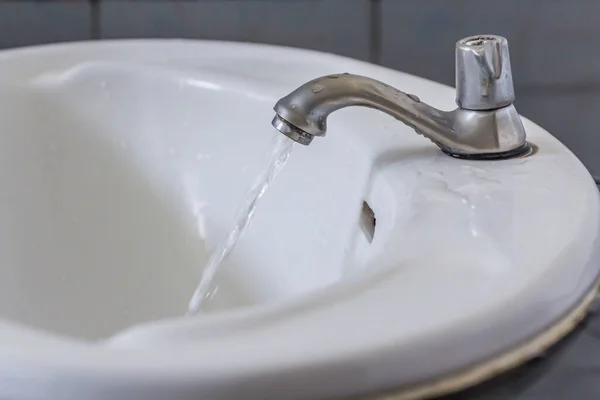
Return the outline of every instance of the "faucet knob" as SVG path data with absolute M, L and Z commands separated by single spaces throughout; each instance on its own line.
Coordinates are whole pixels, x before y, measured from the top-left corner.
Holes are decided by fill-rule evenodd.
M 470 110 L 492 110 L 510 105 L 515 99 L 508 45 L 507 40 L 503 37 L 491 35 L 470 36 L 460 40 L 456 44 L 456 102 L 460 108 Z

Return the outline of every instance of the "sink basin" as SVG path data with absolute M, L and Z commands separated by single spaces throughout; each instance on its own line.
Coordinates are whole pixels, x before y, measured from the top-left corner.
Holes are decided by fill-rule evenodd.
M 304 82 L 321 75 L 347 71 L 385 81 L 441 109 L 454 109 L 454 89 L 379 66 L 328 54 L 270 46 L 220 42 L 143 40 L 53 45 L 0 52 L 0 183 L 3 188 L 0 216 L 0 397 L 15 399 L 105 399 L 199 399 L 309 399 L 375 395 L 389 391 L 416 398 L 459 389 L 528 360 L 559 339 L 578 322 L 594 296 L 598 270 L 599 199 L 594 181 L 579 160 L 553 136 L 524 117 L 525 132 L 537 151 L 526 157 L 497 161 L 468 161 L 445 156 L 435 145 L 386 115 L 367 109 L 347 108 L 330 116 L 327 136 L 306 148 L 297 145 L 288 162 L 259 205 L 253 223 L 217 275 L 218 291 L 200 316 L 185 317 L 186 306 L 210 254 L 233 226 L 236 210 L 249 186 L 264 166 L 278 133 L 270 125 L 276 100 Z

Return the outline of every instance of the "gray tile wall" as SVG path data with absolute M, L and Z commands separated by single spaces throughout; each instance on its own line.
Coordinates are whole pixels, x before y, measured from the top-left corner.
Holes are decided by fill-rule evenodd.
M 593 172 L 600 175 L 600 139 L 595 116 L 600 113 L 600 48 L 595 44 L 600 37 L 600 3 L 596 0 L 453 0 L 117 0 L 0 0 L 0 48 L 73 40 L 143 37 L 176 37 L 252 41 L 309 48 L 332 52 L 378 63 L 452 85 L 454 72 L 453 53 L 454 42 L 461 37 L 477 33 L 497 33 L 509 38 L 516 84 L 519 111 L 548 129 L 574 151 Z
M 8 1 L 0 0 L 0 48 L 23 46 L 63 41 L 84 40 L 90 38 L 91 15 L 90 6 L 86 1 L 48 1 L 44 2 L 26 1 Z
M 114 0 L 102 2 L 100 6 L 100 29 L 102 38 L 159 37 L 178 37 L 259 42 L 309 48 L 337 53 L 357 58 L 367 59 L 369 55 L 369 0 L 346 0 L 347 4 L 343 5 L 343 18 L 340 18 L 340 0 L 275 1 L 237 0 L 215 1 L 164 1 Z

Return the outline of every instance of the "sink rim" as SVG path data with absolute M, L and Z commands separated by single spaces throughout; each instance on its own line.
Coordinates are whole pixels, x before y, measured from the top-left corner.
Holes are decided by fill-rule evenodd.
M 197 344 L 155 346 L 152 350 L 145 348 L 125 351 L 78 341 L 67 341 L 49 335 L 31 337 L 17 328 L 15 342 L 22 342 L 24 338 L 30 337 L 32 348 L 34 343 L 44 347 L 44 351 L 0 348 L 0 359 L 13 360 L 40 374 L 52 374 L 59 386 L 77 379 L 83 382 L 78 390 L 87 390 L 92 387 L 101 388 L 108 384 L 123 388 L 127 385 L 143 390 L 149 376 L 175 391 L 188 390 L 210 390 L 221 385 L 227 386 L 226 379 L 238 379 L 240 383 L 247 379 L 256 379 L 255 385 L 273 384 L 287 373 L 319 367 L 327 371 L 338 386 L 357 361 L 371 363 L 373 358 L 382 357 L 390 348 L 385 347 L 376 352 L 363 353 L 355 350 L 342 353 L 326 353 L 332 349 L 321 349 L 321 354 L 307 354 L 290 365 L 290 355 L 286 354 L 286 361 L 277 354 L 270 354 L 271 359 L 263 359 L 264 364 L 259 367 L 256 362 L 249 363 L 236 357 L 218 366 L 189 356 L 191 346 L 201 350 Z M 133 46 L 141 46 L 140 53 L 161 48 L 174 46 L 186 51 L 203 48 L 207 52 L 214 51 L 232 55 L 240 50 L 247 50 L 254 58 L 258 52 L 266 59 L 282 52 L 298 62 L 302 59 L 317 59 L 324 64 L 342 64 L 346 67 L 367 70 L 380 75 L 409 80 L 418 86 L 423 85 L 449 93 L 451 89 L 435 83 L 366 63 L 324 53 L 265 45 L 206 41 L 156 40 L 118 40 L 96 43 L 83 42 L 41 46 L 0 52 L 0 73 L 11 57 L 52 55 L 53 52 L 87 52 L 94 54 L 94 49 L 115 49 L 124 53 Z M 301 299 L 208 317 L 209 322 L 187 323 L 199 327 L 225 322 L 241 323 L 245 320 L 254 320 L 285 311 L 294 306 L 306 306 L 306 299 Z M 573 157 L 566 148 L 542 129 L 525 119 L 527 130 L 536 131 L 536 144 L 550 147 L 567 157 Z M 361 276 L 358 282 L 342 282 L 335 288 L 328 288 L 321 294 L 325 297 L 349 296 L 355 287 L 365 284 Z M 578 293 L 572 293 L 573 300 L 580 300 L 595 283 L 595 278 L 580 286 Z M 356 379 L 362 386 L 375 386 L 390 376 Z M 596 204 L 594 226 L 587 226 L 588 233 L 595 227 L 595 235 L 598 239 L 598 208 Z M 319 381 L 310 373 L 293 383 L 303 388 L 302 379 Z M 590 263 L 596 263 L 600 256 L 596 250 L 589 255 Z M 0 337 L 7 337 L 10 333 L 0 325 Z M 322 298 L 314 297 L 311 303 L 322 306 Z M 230 350 L 243 345 L 238 342 L 226 349 Z M 373 279 L 379 279 L 381 270 L 373 273 Z M 179 368 L 186 363 L 189 371 L 183 372 Z M 67 350 L 72 356 L 69 360 L 64 356 Z M 392 361 L 384 359 L 384 369 Z M 589 176 L 589 185 L 595 187 L 593 180 Z M 0 375 L 8 373 L 8 369 L 1 369 Z M 570 307 L 562 306 L 564 313 Z M 263 348 L 255 354 L 265 353 Z M 198 379 L 199 375 L 210 379 Z M 542 137 L 548 142 L 539 142 Z M 579 166 L 582 174 L 585 168 Z M 232 372 L 231 367 L 239 368 Z M 175 384 L 183 386 L 176 389 Z

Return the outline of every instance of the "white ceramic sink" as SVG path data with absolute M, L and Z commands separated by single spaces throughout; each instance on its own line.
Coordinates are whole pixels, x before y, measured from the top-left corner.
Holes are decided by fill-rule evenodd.
M 451 158 L 401 123 L 370 109 L 348 108 L 330 116 L 328 134 L 307 148 L 297 145 L 286 166 L 260 204 L 254 222 L 228 259 L 218 279 L 219 291 L 204 314 L 185 318 L 186 306 L 211 251 L 228 232 L 244 194 L 265 163 L 277 132 L 270 125 L 275 101 L 309 79 L 329 73 L 350 72 L 382 80 L 442 109 L 454 108 L 454 89 L 409 75 L 333 55 L 268 46 L 214 42 L 158 41 L 124 41 L 46 46 L 0 53 L 0 373 L 0 397 L 15 399 L 121 399 L 312 399 L 364 395 L 422 384 L 458 373 L 515 351 L 585 307 L 598 275 L 599 194 L 585 167 L 560 143 L 536 124 L 524 119 L 526 132 L 538 151 L 529 157 L 502 161 L 468 161 Z M 374 210 L 376 224 L 372 243 L 359 223 L 364 202 Z M 533 350 L 522 350 L 514 366 L 561 336 L 559 332 Z

